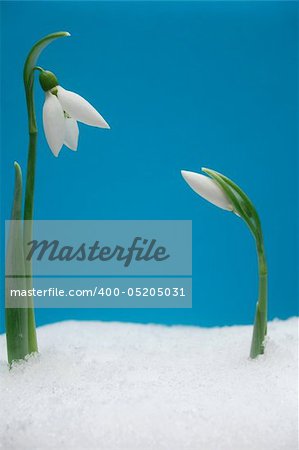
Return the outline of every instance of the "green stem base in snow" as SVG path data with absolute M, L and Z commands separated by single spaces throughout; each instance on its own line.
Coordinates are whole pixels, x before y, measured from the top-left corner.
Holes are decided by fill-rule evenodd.
M 259 287 L 258 300 L 256 306 L 256 311 L 255 316 L 253 333 L 250 352 L 250 357 L 255 358 L 259 355 L 264 353 L 265 338 L 267 334 L 267 306 L 268 284 L 267 266 L 266 261 L 265 255 L 264 248 L 262 244 L 257 243 L 258 262 L 259 274 Z

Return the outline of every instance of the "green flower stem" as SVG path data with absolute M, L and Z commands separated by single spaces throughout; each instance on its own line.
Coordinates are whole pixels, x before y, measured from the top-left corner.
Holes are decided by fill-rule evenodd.
M 26 190 L 25 196 L 24 219 L 24 246 L 25 244 L 24 254 L 26 250 L 26 243 L 32 241 L 32 224 L 34 207 L 34 191 L 35 177 L 36 155 L 37 133 L 37 129 L 36 131 L 30 132 L 27 167 Z M 35 321 L 34 306 L 32 297 L 28 297 L 28 343 L 29 353 L 37 352 L 38 350 Z M 31 261 L 25 260 L 26 287 L 28 291 L 32 289 L 32 266 Z
M 255 358 L 259 355 L 264 353 L 264 341 L 267 334 L 267 309 L 268 281 L 267 266 L 265 254 L 264 247 L 263 243 L 258 240 L 257 241 L 258 268 L 259 272 L 259 285 L 258 300 L 256 306 L 254 325 L 250 353 L 250 358 Z
M 34 97 L 34 67 L 29 73 L 29 78 L 26 77 L 26 66 L 28 62 L 28 57 L 25 63 L 24 70 L 24 82 L 26 97 L 29 133 L 29 140 L 27 166 L 25 201 L 24 212 L 24 254 L 26 250 L 26 243 L 32 240 L 32 224 L 34 209 L 34 195 L 35 177 L 36 159 L 37 137 L 37 128 L 35 112 Z M 28 344 L 29 354 L 38 350 L 35 321 L 34 306 L 32 297 L 28 297 Z M 32 262 L 25 259 L 26 289 L 28 290 L 32 289 Z
M 255 358 L 259 355 L 264 353 L 264 342 L 267 332 L 267 299 L 268 295 L 267 288 L 268 283 L 267 266 L 263 238 L 261 223 L 257 212 L 252 202 L 242 189 L 231 180 L 222 174 L 211 169 L 203 168 L 202 170 L 215 180 L 218 185 L 223 191 L 233 206 L 233 211 L 245 221 L 255 239 L 258 259 L 259 285 L 258 302 L 257 300 L 253 333 L 250 352 L 250 357 Z

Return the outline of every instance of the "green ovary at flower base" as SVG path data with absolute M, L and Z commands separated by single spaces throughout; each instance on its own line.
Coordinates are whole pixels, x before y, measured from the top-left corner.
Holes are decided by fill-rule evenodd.
M 223 209 L 233 212 L 245 221 L 255 239 L 258 259 L 259 277 L 259 294 L 256 309 L 253 333 L 250 352 L 250 357 L 255 358 L 259 355 L 264 353 L 265 338 L 267 333 L 267 266 L 261 225 L 259 217 L 254 206 L 248 197 L 235 183 L 225 176 L 213 170 L 204 168 L 202 169 L 208 176 L 193 172 L 185 171 L 181 172 L 183 177 L 188 184 L 196 193 L 217 206 Z
M 92 105 L 77 94 L 67 91 L 58 85 L 58 80 L 53 73 L 36 66 L 38 58 L 45 47 L 58 38 L 70 36 L 69 32 L 58 32 L 46 36 L 37 42 L 32 48 L 25 62 L 23 74 L 28 116 L 29 140 L 24 211 L 24 222 L 22 222 L 22 175 L 20 166 L 15 162 L 15 188 L 6 258 L 7 273 L 17 276 L 6 276 L 6 327 L 8 362 L 24 359 L 27 355 L 38 351 L 35 324 L 34 308 L 32 297 L 28 297 L 22 300 L 20 307 L 15 307 L 14 299 L 10 296 L 10 290 L 18 288 L 30 290 L 32 286 L 32 271 L 31 262 L 26 261 L 24 254 L 24 244 L 32 240 L 32 227 L 34 204 L 34 194 L 37 138 L 37 128 L 34 101 L 34 74 L 36 70 L 40 71 L 40 83 L 46 96 L 43 112 L 43 122 L 46 138 L 53 155 L 57 156 L 64 144 L 73 150 L 77 149 L 79 130 L 77 121 L 93 126 L 104 128 L 109 128 L 108 124 Z

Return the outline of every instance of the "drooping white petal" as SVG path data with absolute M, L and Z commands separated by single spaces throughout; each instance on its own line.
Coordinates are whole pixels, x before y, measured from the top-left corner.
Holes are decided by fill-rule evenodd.
M 59 153 L 64 142 L 65 128 L 65 120 L 63 111 L 61 106 L 56 96 L 50 93 L 51 92 L 46 92 L 45 101 L 43 108 L 43 123 L 46 139 L 51 150 L 56 157 L 57 157 Z
M 79 132 L 79 128 L 76 120 L 70 117 L 66 117 L 65 120 L 65 131 L 64 144 L 69 148 L 72 150 L 77 151 Z
M 232 212 L 233 208 L 229 200 L 225 194 L 222 190 L 213 179 L 207 176 L 193 172 L 181 170 L 181 174 L 189 186 L 198 194 L 208 201 L 221 208 Z
M 74 119 L 85 124 L 97 127 L 104 128 L 110 128 L 108 124 L 104 119 L 92 105 L 79 95 L 73 92 L 66 90 L 60 86 L 58 86 L 58 98 L 64 111 L 70 115 Z

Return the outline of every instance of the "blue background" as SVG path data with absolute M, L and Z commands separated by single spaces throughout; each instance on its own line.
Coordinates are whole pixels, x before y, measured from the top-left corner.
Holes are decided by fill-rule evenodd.
M 244 223 L 231 213 L 224 212 L 202 200 L 190 190 L 179 174 L 181 169 L 200 171 L 201 166 L 213 168 L 229 176 L 249 194 L 260 213 L 264 230 L 269 268 L 269 317 L 285 318 L 297 314 L 298 284 L 297 237 L 298 203 L 297 127 L 298 123 L 298 38 L 297 3 L 291 2 L 28 2 L 2 2 L 2 105 L 1 109 L 2 143 L 1 155 L 2 221 L 10 216 L 13 187 L 13 160 L 19 161 L 25 173 L 27 154 L 27 121 L 22 82 L 22 65 L 31 45 L 42 36 L 54 31 L 68 30 L 73 36 L 54 42 L 42 55 L 38 64 L 55 72 L 62 86 L 79 93 L 91 101 L 111 125 L 111 131 L 81 126 L 78 153 L 63 149 L 58 159 L 54 158 L 46 144 L 41 125 L 42 93 L 37 83 L 36 95 L 37 115 L 40 130 L 36 182 L 35 218 L 42 219 L 193 219 L 193 310 L 37 310 L 37 324 L 42 324 L 68 318 L 190 324 L 207 326 L 252 323 L 257 293 L 257 269 L 254 242 Z M 5 324 L 1 314 L 1 330 Z

